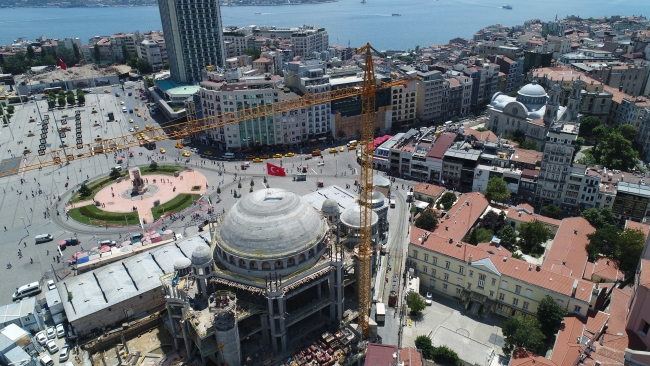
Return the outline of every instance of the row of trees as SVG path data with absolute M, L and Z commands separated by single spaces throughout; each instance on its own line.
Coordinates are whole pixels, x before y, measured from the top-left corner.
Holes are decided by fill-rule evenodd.
M 49 50 L 46 48 L 42 48 L 40 56 L 36 54 L 34 49 L 32 46 L 28 46 L 26 52 L 20 51 L 16 52 L 13 56 L 7 58 L 2 65 L 3 71 L 13 74 L 20 74 L 25 72 L 34 66 L 54 66 L 58 64 L 57 57 L 59 57 L 67 65 L 76 65 L 81 59 L 81 54 L 79 48 L 76 44 L 73 44 L 73 49 L 71 49 L 60 47 Z
M 85 93 L 80 89 L 76 89 L 76 99 L 74 93 L 69 89 L 66 93 L 62 90 L 57 94 L 51 91 L 48 95 L 48 108 L 54 108 L 58 104 L 59 107 L 65 107 L 66 104 L 71 106 L 75 104 L 75 98 L 77 103 L 81 105 L 85 103 Z
M 634 126 L 627 124 L 619 126 L 615 128 L 603 125 L 599 118 L 591 116 L 582 119 L 579 134 L 587 138 L 595 139 L 596 143 L 594 147 L 590 153 L 585 153 L 586 157 L 578 161 L 583 164 L 590 165 L 598 164 L 608 168 L 627 171 L 632 170 L 636 167 L 638 159 L 638 152 L 634 149 L 633 144 L 639 131 Z

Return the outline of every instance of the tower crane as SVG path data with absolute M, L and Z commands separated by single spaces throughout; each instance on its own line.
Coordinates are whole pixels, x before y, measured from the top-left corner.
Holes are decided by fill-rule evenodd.
M 192 118 L 188 121 L 163 127 L 149 128 L 143 131 L 148 141 L 153 142 L 169 139 L 181 139 L 199 132 L 237 124 L 249 120 L 360 95 L 362 99 L 362 116 L 360 130 L 360 140 L 366 142 L 365 148 L 361 148 L 359 188 L 360 218 L 359 267 L 359 322 L 364 338 L 368 338 L 370 303 L 372 242 L 372 213 L 373 167 L 376 94 L 378 89 L 402 85 L 415 79 L 409 77 L 378 83 L 374 72 L 373 53 L 379 54 L 369 43 L 357 50 L 365 55 L 364 75 L 362 87 L 351 87 L 314 94 L 306 94 L 300 98 L 268 104 L 199 119 Z M 7 159 L 0 163 L 0 178 L 38 169 L 70 163 L 70 162 L 141 145 L 138 139 L 139 131 L 131 134 L 110 138 L 35 154 L 24 154 L 18 162 L 14 159 Z

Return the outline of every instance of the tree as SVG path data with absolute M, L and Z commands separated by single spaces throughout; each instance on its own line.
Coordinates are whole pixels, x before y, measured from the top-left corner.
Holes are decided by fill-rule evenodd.
M 547 340 L 552 340 L 561 327 L 563 318 L 566 314 L 566 310 L 559 306 L 555 300 L 547 294 L 544 299 L 539 304 L 537 311 L 537 317 L 539 321 L 541 331 Z
M 512 252 L 516 250 L 517 240 L 517 235 L 514 229 L 510 225 L 504 226 L 504 228 L 497 232 L 497 236 L 501 241 L 501 245 L 505 247 L 508 250 Z
M 144 58 L 139 58 L 137 59 L 137 63 L 136 65 L 139 72 L 142 73 L 147 74 L 152 72 L 153 70 L 151 66 L 148 61 Z
M 109 174 L 109 177 L 114 180 L 115 180 L 121 176 L 120 172 L 115 168 L 112 168 Z
M 81 197 L 88 197 L 92 192 L 88 186 L 84 183 L 82 183 L 78 191 Z
M 633 170 L 636 165 L 638 157 L 638 152 L 632 147 L 632 142 L 623 136 L 618 130 L 606 129 L 600 129 L 601 126 L 593 131 L 599 130 L 598 142 L 593 150 L 593 154 L 596 160 L 600 165 L 608 168 L 626 171 Z
M 407 298 L 407 304 L 410 310 L 410 314 L 414 316 L 418 315 L 421 311 L 425 309 L 426 305 L 421 295 L 415 292 L 410 292 Z
M 537 148 L 537 144 L 533 141 L 526 140 L 521 143 L 520 142 L 519 148 L 526 150 L 536 150 Z
M 253 49 L 252 49 L 249 48 L 244 50 L 244 54 L 252 57 L 253 60 L 257 60 L 261 55 L 261 50 Z
M 33 60 L 35 57 L 35 53 L 34 49 L 30 44 L 27 48 L 27 58 L 31 60 Z
M 539 321 L 534 317 L 523 317 L 518 315 L 508 318 L 502 325 L 502 332 L 505 339 L 503 349 L 505 355 L 509 356 L 515 348 L 520 347 L 535 353 L 542 344 L 544 340 L 544 335 L 541 331 Z
M 585 145 L 585 141 L 586 142 L 584 137 L 577 137 L 575 142 L 574 149 L 574 155 L 581 150 L 581 148 Z
M 550 204 L 545 206 L 541 209 L 541 213 L 545 216 L 556 219 L 559 218 L 560 215 L 562 211 L 559 207 L 553 204 Z
M 632 141 L 632 142 L 636 140 L 636 135 L 637 137 L 638 132 L 637 128 L 632 125 L 628 124 L 624 124 L 617 127 L 616 132 L 620 133 L 622 136 L 628 140 Z
M 592 208 L 581 212 L 581 216 L 587 220 L 594 228 L 599 229 L 603 228 L 610 225 L 616 225 L 617 220 L 617 216 L 613 213 L 609 207 L 606 206 L 601 209 Z
M 77 100 L 80 105 L 84 104 L 85 102 L 85 94 L 81 89 L 77 89 L 77 93 L 76 91 L 77 96 Z
M 434 347 L 432 358 L 438 363 L 448 365 L 458 365 L 460 360 L 456 352 L 446 346 Z
M 100 50 L 98 44 L 95 44 L 93 50 L 93 55 L 96 63 L 101 63 L 101 55 Z
M 66 95 L 67 104 L 72 106 L 73 105 L 75 104 L 75 99 L 74 94 L 70 93 Z
M 490 242 L 494 234 L 491 230 L 482 227 L 478 227 L 471 230 L 469 234 L 463 240 L 473 245 L 478 245 L 479 243 L 483 243 Z
M 440 205 L 446 210 L 448 210 L 452 207 L 455 202 L 457 198 L 455 194 L 452 192 L 447 192 L 443 194 L 438 203 Z
M 586 235 L 589 240 L 585 248 L 591 261 L 595 260 L 601 255 L 608 257 L 613 258 L 616 251 L 616 246 L 620 236 L 620 229 L 612 225 L 608 225 L 600 229 L 598 229 L 593 233 Z
M 510 191 L 505 181 L 501 178 L 496 176 L 489 179 L 487 185 L 485 192 L 485 196 L 489 201 L 493 201 L 497 202 L 504 203 L 508 201 L 510 197 Z
M 163 69 L 168 70 L 169 68 L 169 63 L 167 62 L 166 61 L 163 65 Z
M 421 229 L 429 231 L 433 231 L 437 227 L 438 223 L 438 217 L 435 211 L 429 208 L 427 208 L 421 213 L 415 221 L 415 226 Z
M 76 61 L 75 64 L 79 63 L 81 59 L 81 55 L 79 47 L 76 43 L 73 43 L 73 52 L 75 60 Z
M 149 167 L 151 171 L 155 171 L 158 169 L 158 165 L 157 162 L 152 160 L 152 161 Z
M 130 54 L 128 51 L 127 47 L 125 43 L 122 43 L 121 49 L 122 51 L 122 56 L 123 62 L 125 62 L 130 59 Z
M 583 118 L 580 120 L 580 124 L 579 135 L 582 136 L 587 136 L 587 137 L 591 136 L 594 129 L 595 128 L 601 125 L 601 121 L 598 117 L 590 116 L 588 117 Z
M 626 228 L 620 236 L 617 245 L 615 253 L 615 258 L 618 263 L 618 269 L 627 273 L 632 273 L 636 270 L 638 262 L 643 250 L 645 242 L 645 235 L 641 230 Z
M 153 78 L 149 77 L 145 77 L 144 79 L 147 87 L 153 87 L 154 85 L 154 83 Z
M 502 229 L 505 225 L 505 214 L 502 210 L 499 214 L 491 210 L 483 216 L 479 223 L 479 227 L 485 228 L 491 230 L 492 232 L 496 232 Z
M 521 223 L 519 233 L 520 240 L 522 240 L 526 247 L 531 248 L 538 246 L 547 241 L 551 237 L 550 232 L 542 223 L 537 220 L 527 223 Z
M 422 356 L 427 359 L 432 359 L 433 357 L 434 348 L 431 340 L 428 336 L 424 335 L 420 335 L 422 336 L 418 336 L 415 340 L 415 344 L 416 348 L 422 352 Z
M 64 107 L 66 105 L 66 101 L 65 96 L 61 95 L 59 95 L 58 98 L 58 103 L 59 107 Z

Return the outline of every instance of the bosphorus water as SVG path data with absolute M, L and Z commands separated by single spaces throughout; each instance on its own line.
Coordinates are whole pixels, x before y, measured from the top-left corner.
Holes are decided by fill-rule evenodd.
M 234 7 L 222 7 L 222 16 L 224 25 L 246 26 L 250 24 L 289 27 L 307 24 L 326 28 L 330 36 L 330 44 L 358 46 L 369 42 L 377 49 L 405 49 L 437 43 L 447 43 L 451 38 L 460 37 L 471 38 L 474 32 L 486 26 L 499 23 L 509 27 L 531 19 L 550 20 L 576 14 L 584 18 L 616 15 L 641 15 L 648 6 L 648 0 L 437 0 L 366 0 L 365 5 L 359 0 L 342 0 L 331 3 L 300 5 Z M 79 37 L 84 45 L 95 35 L 110 35 L 118 32 L 162 30 L 158 7 L 143 7 L 65 8 L 0 8 L 0 44 L 7 44 L 20 37 L 33 39 L 42 35 L 52 38 Z M 513 10 L 501 9 L 509 1 Z M 391 16 L 395 12 L 402 16 Z

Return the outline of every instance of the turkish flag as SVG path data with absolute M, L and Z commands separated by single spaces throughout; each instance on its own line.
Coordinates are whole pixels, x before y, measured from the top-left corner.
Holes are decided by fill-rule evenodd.
M 60 57 L 57 56 L 57 59 L 58 63 L 62 70 L 67 70 L 67 68 L 66 64 L 62 61 Z
M 281 167 L 267 162 L 267 166 L 268 174 L 272 176 L 276 176 L 285 177 L 286 175 L 285 169 Z

